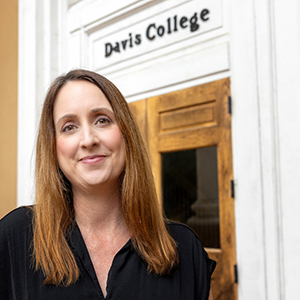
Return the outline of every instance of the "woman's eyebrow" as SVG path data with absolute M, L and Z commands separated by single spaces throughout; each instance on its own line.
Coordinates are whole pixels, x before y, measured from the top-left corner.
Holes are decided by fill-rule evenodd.
M 104 112 L 114 113 L 113 112 L 113 111 L 105 107 L 98 107 L 100 108 L 95 108 L 91 110 L 91 113 Z
M 58 119 L 59 120 L 55 123 L 57 124 L 62 120 L 70 118 L 73 118 L 77 116 L 74 114 L 67 114 L 65 115 L 64 115 Z
M 113 111 L 105 107 L 98 107 L 100 108 L 95 108 L 91 110 L 91 114 L 97 113 L 100 112 L 106 112 L 114 114 Z M 59 118 L 57 122 L 55 123 L 57 124 L 61 122 L 62 120 L 70 118 L 74 118 L 78 116 L 75 114 L 66 114 Z

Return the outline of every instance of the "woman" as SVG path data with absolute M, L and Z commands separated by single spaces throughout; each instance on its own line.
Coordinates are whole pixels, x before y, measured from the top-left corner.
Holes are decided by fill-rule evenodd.
M 40 121 L 36 151 L 36 179 L 35 206 L 16 209 L 0 221 L 0 262 L 1 268 L 0 299 L 144 299 L 208 299 L 211 275 L 215 267 L 215 262 L 209 259 L 199 240 L 191 230 L 183 225 L 170 222 L 164 219 L 161 205 L 157 198 L 148 157 L 138 128 L 126 101 L 117 88 L 105 78 L 95 73 L 84 70 L 75 70 L 56 79 L 51 86 L 46 97 Z

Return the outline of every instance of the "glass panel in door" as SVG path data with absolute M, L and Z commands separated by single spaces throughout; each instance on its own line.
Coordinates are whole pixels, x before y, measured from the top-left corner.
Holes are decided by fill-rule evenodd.
M 219 210 L 218 181 L 217 156 L 217 146 L 201 148 L 191 150 L 162 153 L 162 176 L 164 207 L 166 214 L 169 219 L 181 222 L 186 224 L 194 230 L 200 238 L 204 247 L 213 248 L 220 248 Z

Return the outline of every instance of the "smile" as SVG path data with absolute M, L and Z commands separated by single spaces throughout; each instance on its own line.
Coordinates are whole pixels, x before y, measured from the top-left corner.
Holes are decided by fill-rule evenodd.
M 106 156 L 100 155 L 93 155 L 91 156 L 87 156 L 80 159 L 79 161 L 85 164 L 95 164 L 105 159 Z

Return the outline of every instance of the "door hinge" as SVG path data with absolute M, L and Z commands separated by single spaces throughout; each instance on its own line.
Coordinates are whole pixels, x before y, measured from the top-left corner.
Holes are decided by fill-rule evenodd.
M 232 180 L 230 181 L 231 191 L 231 198 L 234 198 L 235 196 L 234 184 L 234 180 Z
M 234 282 L 237 283 L 238 283 L 238 272 L 237 265 L 234 265 Z
M 228 96 L 228 113 L 231 114 L 232 114 L 232 101 L 231 96 Z

